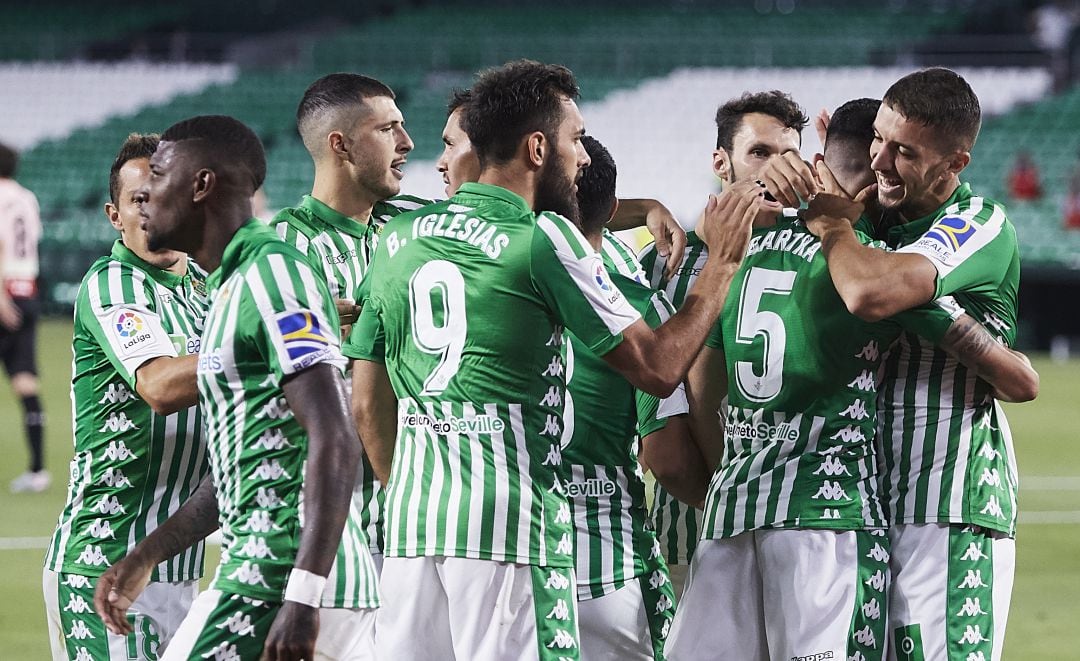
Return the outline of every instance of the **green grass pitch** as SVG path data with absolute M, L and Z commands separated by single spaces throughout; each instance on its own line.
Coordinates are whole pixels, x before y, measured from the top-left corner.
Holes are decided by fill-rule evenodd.
M 1080 360 L 1058 365 L 1041 358 L 1035 361 L 1042 378 L 1041 396 L 1035 403 L 1007 407 L 1016 445 L 1021 475 L 1021 523 L 1018 535 L 1017 571 L 1004 658 L 1011 661 L 1076 658 L 1080 645 L 1080 453 Z M 45 494 L 12 496 L 6 484 L 25 467 L 26 456 L 18 407 L 7 385 L 0 387 L 0 451 L 4 460 L 0 475 L 0 645 L 3 658 L 29 661 L 48 658 L 48 645 L 41 588 L 44 542 L 36 543 L 51 534 L 64 499 L 68 462 L 72 454 L 70 407 L 68 389 L 71 365 L 70 342 L 71 325 L 67 320 L 49 320 L 42 325 L 38 343 L 47 423 L 47 463 L 54 476 L 54 484 Z M 212 569 L 217 553 L 210 552 L 208 566 Z M 1056 481 L 1032 479 L 1048 477 L 1073 478 Z M 32 548 L 10 548 L 22 543 Z

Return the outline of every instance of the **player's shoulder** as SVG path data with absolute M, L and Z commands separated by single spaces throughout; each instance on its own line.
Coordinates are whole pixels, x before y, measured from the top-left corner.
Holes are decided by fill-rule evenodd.
M 314 226 L 311 212 L 303 207 L 288 207 L 280 210 L 269 220 L 268 226 L 276 232 L 280 238 L 285 238 L 290 234 L 299 234 L 312 239 L 317 232 Z
M 950 218 L 970 222 L 974 221 L 978 226 L 1011 226 L 1008 215 L 1006 206 L 997 200 L 986 196 L 980 195 L 970 189 L 969 185 L 964 184 L 954 201 L 944 206 L 939 213 L 935 223 L 943 223 L 948 224 Z
M 411 195 L 401 194 L 376 203 L 372 211 L 371 222 L 377 226 L 386 225 L 389 221 L 402 214 L 412 212 L 437 203 L 436 201 Z
M 563 215 L 550 211 L 544 211 L 537 214 L 533 232 L 535 237 L 544 239 L 554 247 L 557 253 L 575 257 L 579 259 L 595 251 L 575 224 Z

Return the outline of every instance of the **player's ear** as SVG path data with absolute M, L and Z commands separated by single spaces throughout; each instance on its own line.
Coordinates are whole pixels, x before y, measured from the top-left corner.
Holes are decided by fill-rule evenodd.
M 713 151 L 713 172 L 717 177 L 726 182 L 729 178 L 731 168 L 730 159 L 726 149 L 720 147 Z
M 616 213 L 619 206 L 619 202 L 618 198 L 615 198 L 612 204 L 607 222 L 609 222 L 614 218 Z
M 107 202 L 104 206 L 104 212 L 110 223 L 117 231 L 122 230 L 122 224 L 120 220 L 118 207 L 111 202 Z
M 955 175 L 957 175 L 964 170 L 971 160 L 970 152 L 962 150 L 957 150 L 950 156 L 947 167 L 946 172 Z
M 348 148 L 345 142 L 344 135 L 339 131 L 331 131 L 326 138 L 326 145 L 331 153 L 345 160 L 348 160 Z
M 530 164 L 538 168 L 543 166 L 545 157 L 548 155 L 549 146 L 544 133 L 539 130 L 530 134 L 526 138 L 526 151 Z
M 204 168 L 196 172 L 193 183 L 193 196 L 192 201 L 198 203 L 206 200 L 216 187 L 216 175 L 213 170 Z

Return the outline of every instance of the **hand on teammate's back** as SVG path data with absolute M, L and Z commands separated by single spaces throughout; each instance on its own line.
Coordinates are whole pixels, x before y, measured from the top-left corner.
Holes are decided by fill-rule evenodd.
M 743 181 L 736 183 L 718 195 L 710 195 L 697 231 L 708 247 L 710 261 L 715 259 L 734 264 L 740 263 L 745 254 L 746 248 L 749 241 L 752 223 L 759 210 L 758 203 L 764 193 L 764 189 L 756 182 Z
M 822 188 L 814 171 L 808 163 L 803 160 L 799 154 L 792 150 L 778 154 L 771 155 L 757 177 L 765 186 L 770 194 L 786 207 L 799 207 L 802 200 L 811 200 Z

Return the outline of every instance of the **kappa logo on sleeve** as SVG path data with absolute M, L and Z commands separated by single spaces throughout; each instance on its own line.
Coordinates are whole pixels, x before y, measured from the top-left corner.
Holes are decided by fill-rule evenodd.
M 129 310 L 123 310 L 116 315 L 114 322 L 114 331 L 119 343 L 120 353 L 125 356 L 135 353 L 143 345 L 154 339 L 154 335 L 146 321 L 136 312 Z
M 332 345 L 332 330 L 323 328 L 321 322 L 309 311 L 285 313 L 277 317 L 276 322 L 281 335 L 288 355 L 294 366 L 304 368 L 316 362 L 329 353 Z

